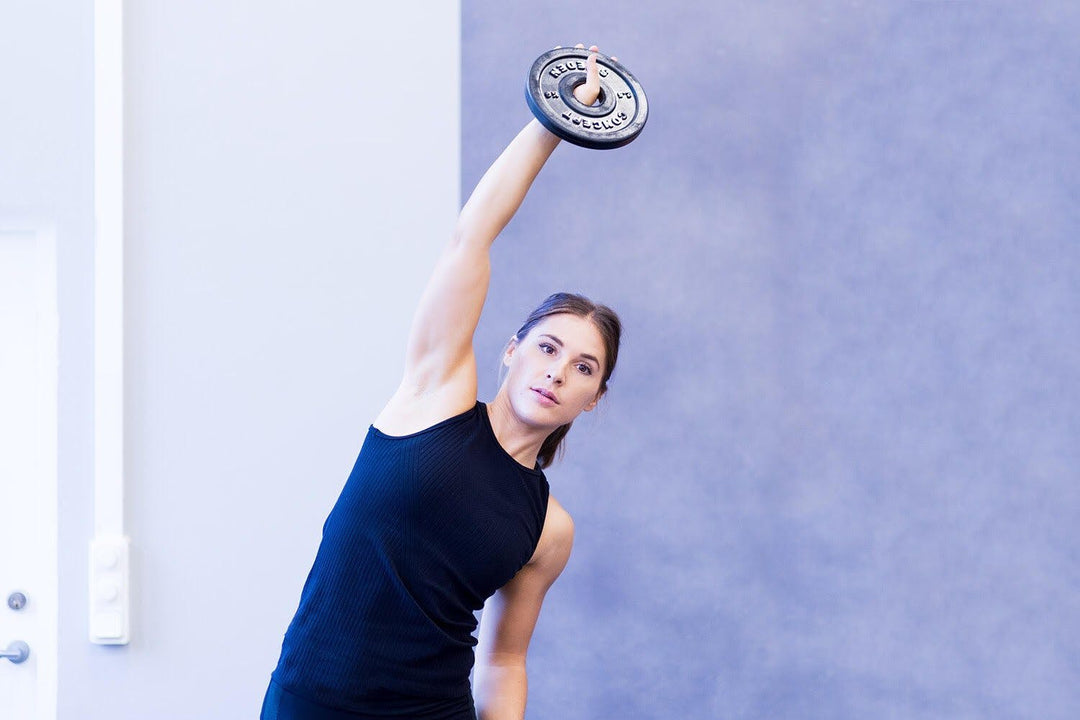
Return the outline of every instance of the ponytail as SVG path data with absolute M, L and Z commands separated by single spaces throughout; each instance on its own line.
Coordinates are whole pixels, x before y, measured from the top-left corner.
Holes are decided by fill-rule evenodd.
M 560 457 L 565 449 L 562 446 L 562 442 L 572 426 L 572 422 L 560 426 L 547 436 L 538 452 L 537 459 L 541 469 L 545 469 L 551 465 L 557 457 Z

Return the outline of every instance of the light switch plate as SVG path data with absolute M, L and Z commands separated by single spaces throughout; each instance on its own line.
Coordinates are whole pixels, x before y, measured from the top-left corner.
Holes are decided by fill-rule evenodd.
M 129 591 L 130 586 L 129 541 L 127 537 L 94 538 L 90 548 L 89 595 L 89 638 L 92 643 L 108 645 L 124 645 L 130 642 L 130 614 Z

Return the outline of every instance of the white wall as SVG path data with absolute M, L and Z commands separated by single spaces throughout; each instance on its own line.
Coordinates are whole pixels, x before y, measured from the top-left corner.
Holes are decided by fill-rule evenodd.
M 279 3 L 247 2 L 128 3 L 126 14 L 126 339 L 127 525 L 133 550 L 132 643 L 125 647 L 97 647 L 86 643 L 85 551 L 92 532 L 92 149 L 92 2 L 10 4 L 0 11 L 0 26 L 9 30 L 0 46 L 0 85 L 8 88 L 0 118 L 0 216 L 39 217 L 56 225 L 60 267 L 61 357 L 60 459 L 61 595 L 60 720 L 255 717 L 327 513 L 353 462 L 366 427 L 397 382 L 408 321 L 423 282 L 452 225 L 459 203 L 459 4 Z

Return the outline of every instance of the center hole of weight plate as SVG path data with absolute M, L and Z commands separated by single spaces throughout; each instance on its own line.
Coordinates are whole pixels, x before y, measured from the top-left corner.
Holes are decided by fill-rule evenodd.
M 577 99 L 573 91 L 586 82 L 587 76 L 584 72 L 565 73 L 559 84 L 559 95 L 569 108 L 579 114 L 590 117 L 603 117 L 612 113 L 615 108 L 615 95 L 610 90 L 602 79 L 598 99 L 590 106 L 584 104 Z

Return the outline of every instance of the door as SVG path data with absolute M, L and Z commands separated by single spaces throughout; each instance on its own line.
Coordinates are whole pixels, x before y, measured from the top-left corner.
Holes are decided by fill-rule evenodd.
M 58 335 L 55 245 L 51 231 L 0 228 L 0 654 L 18 640 L 29 648 L 29 657 L 19 665 L 0 657 L 0 717 L 33 720 L 56 720 L 58 598 L 57 591 L 57 433 Z

